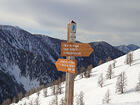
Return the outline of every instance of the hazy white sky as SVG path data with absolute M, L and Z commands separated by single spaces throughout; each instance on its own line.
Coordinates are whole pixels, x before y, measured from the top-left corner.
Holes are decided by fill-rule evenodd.
M 0 24 L 11 25 L 15 25 L 20 27 L 32 33 L 37 33 L 49 35 L 49 36 L 61 39 L 66 39 L 67 24 L 70 20 L 74 20 L 77 24 L 77 40 L 84 42 L 102 41 L 103 40 L 113 45 L 128 44 L 132 43 L 140 46 L 140 0 L 0 0 Z

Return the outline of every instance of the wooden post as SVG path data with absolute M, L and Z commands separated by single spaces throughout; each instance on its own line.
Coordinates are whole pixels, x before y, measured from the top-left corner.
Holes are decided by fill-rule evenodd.
M 73 105 L 74 93 L 74 74 L 66 72 L 66 84 L 65 99 L 66 105 Z M 76 39 L 76 34 L 75 36 L 76 32 L 76 23 L 73 21 L 71 21 L 68 25 L 67 29 L 68 27 L 67 32 L 67 43 L 75 43 Z M 67 59 L 75 60 L 75 57 L 73 56 L 68 56 Z

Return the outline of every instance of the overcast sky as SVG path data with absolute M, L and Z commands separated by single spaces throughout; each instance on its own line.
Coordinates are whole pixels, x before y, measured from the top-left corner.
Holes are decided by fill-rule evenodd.
M 102 40 L 107 42 L 113 45 L 128 44 L 132 43 L 140 46 L 140 0 L 0 0 L 0 24 L 11 25 L 18 26 L 32 33 L 38 33 L 61 39 L 66 39 L 67 25 L 67 24 L 70 20 L 74 20 L 77 24 L 77 40 L 84 42 L 102 41 Z

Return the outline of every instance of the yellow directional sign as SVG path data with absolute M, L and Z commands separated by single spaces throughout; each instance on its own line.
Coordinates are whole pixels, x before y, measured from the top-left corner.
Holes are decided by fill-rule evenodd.
M 57 63 L 55 64 L 58 71 L 68 72 L 72 73 L 76 73 L 76 64 L 77 64 L 76 60 L 63 59 L 59 59 L 55 62 Z

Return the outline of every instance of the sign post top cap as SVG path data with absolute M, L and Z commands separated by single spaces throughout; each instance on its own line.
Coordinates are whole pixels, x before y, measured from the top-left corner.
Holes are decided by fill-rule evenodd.
M 76 24 L 77 23 L 72 20 L 70 23 L 72 23 Z

